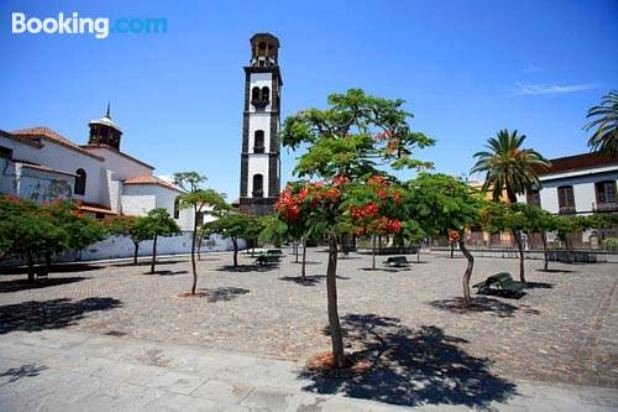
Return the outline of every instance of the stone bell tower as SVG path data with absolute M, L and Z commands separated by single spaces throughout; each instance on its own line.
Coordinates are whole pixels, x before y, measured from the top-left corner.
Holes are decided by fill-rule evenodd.
M 280 141 L 279 137 L 280 119 L 280 94 L 282 82 L 278 59 L 279 40 L 270 33 L 256 33 L 250 40 L 252 53 L 249 65 L 245 67 L 245 86 L 241 164 L 240 209 L 248 213 L 262 215 L 272 212 L 280 192 Z
M 104 145 L 119 150 L 121 141 L 122 131 L 116 123 L 112 121 L 111 115 L 110 104 L 108 103 L 105 115 L 101 119 L 92 120 L 89 124 L 90 131 L 88 145 Z

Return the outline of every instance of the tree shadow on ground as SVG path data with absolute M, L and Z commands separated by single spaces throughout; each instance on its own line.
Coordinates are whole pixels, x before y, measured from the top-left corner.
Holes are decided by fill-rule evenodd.
M 394 273 L 410 271 L 411 269 L 408 267 L 395 268 L 389 267 L 378 267 L 375 269 L 373 269 L 369 267 L 365 268 L 361 268 L 361 270 L 369 272 L 383 272 Z
M 35 281 L 31 282 L 26 279 L 18 279 L 7 281 L 0 281 L 0 293 L 7 293 L 31 289 L 45 288 L 82 281 L 90 278 L 75 276 L 74 277 L 42 278 L 36 279 Z
M 528 289 L 552 289 L 555 285 L 551 283 L 541 282 L 525 282 L 525 287 Z
M 417 406 L 425 404 L 436 404 L 464 405 L 471 408 L 487 408 L 492 401 L 503 402 L 516 393 L 516 385 L 489 372 L 490 360 L 483 358 L 477 358 L 465 352 L 458 346 L 469 342 L 463 339 L 446 335 L 441 328 L 433 326 L 422 326 L 417 331 L 401 325 L 398 318 L 384 317 L 372 314 L 362 315 L 353 314 L 342 317 L 342 325 L 347 339 L 354 346 L 359 346 L 373 365 L 367 373 L 345 378 L 335 378 L 307 372 L 301 373 L 301 378 L 313 380 L 303 390 L 324 394 L 342 394 L 350 397 L 366 399 L 402 406 Z
M 103 298 L 99 297 L 93 297 L 76 301 L 72 301 L 67 298 L 62 298 L 44 301 L 31 301 L 15 304 L 0 306 L 0 318 L 2 321 L 0 324 L 0 334 L 3 334 L 15 331 L 24 331 L 28 332 L 41 331 L 47 329 L 58 329 L 76 324 L 80 320 L 89 312 L 110 310 L 118 307 L 122 305 L 121 301 L 116 299 L 107 297 Z
M 34 364 L 26 364 L 15 368 L 11 368 L 0 374 L 0 378 L 5 377 L 9 377 L 8 383 L 14 382 L 26 377 L 34 377 L 39 375 L 44 370 L 48 369 L 48 367 L 44 365 L 38 366 Z
M 327 262 L 313 261 L 306 261 L 305 264 L 308 265 L 318 265 Z M 297 262 L 295 261 L 291 261 L 290 263 L 301 265 L 302 263 L 302 261 Z
M 160 271 L 150 272 L 146 272 L 142 274 L 147 276 L 151 275 L 168 276 L 169 276 L 185 274 L 190 273 L 186 270 L 173 271 L 169 270 L 158 270 Z
M 242 288 L 232 287 L 218 287 L 220 288 L 208 289 L 199 289 L 199 293 L 203 293 L 209 303 L 214 303 L 222 301 L 224 302 L 233 300 L 242 295 L 246 294 L 250 292 L 250 290 Z
M 548 270 L 542 269 L 536 269 L 537 272 L 552 273 L 571 273 L 576 272 L 572 270 L 558 269 L 546 269 Z
M 151 265 L 151 261 L 147 261 L 140 261 L 137 263 L 130 262 L 128 263 L 122 263 L 111 265 L 115 267 L 147 266 Z M 189 260 L 161 260 L 163 261 L 158 261 L 157 260 L 156 265 L 168 265 L 186 262 L 189 262 Z
M 484 297 L 475 297 L 471 298 L 471 303 L 470 307 L 465 307 L 463 297 L 453 297 L 455 298 L 444 299 L 428 302 L 429 305 L 437 309 L 448 311 L 455 314 L 478 313 L 491 313 L 501 318 L 514 317 L 515 313 L 520 310 L 524 313 L 531 314 L 540 314 L 539 310 L 533 309 L 526 305 L 522 305 L 518 306 L 495 299 Z
M 327 278 L 325 275 L 307 275 L 304 280 L 301 276 L 290 276 L 280 277 L 279 280 L 291 282 L 304 286 L 314 286 L 320 283 Z M 349 277 L 341 276 L 335 276 L 339 280 L 349 280 Z
M 240 265 L 236 266 L 230 265 L 224 265 L 213 270 L 224 272 L 240 273 L 255 272 L 267 272 L 272 271 L 277 269 L 279 267 L 276 265 L 266 265 L 262 266 L 258 265 Z
M 89 264 L 62 264 L 52 265 L 49 270 L 49 273 L 62 273 L 83 272 L 96 270 L 104 268 L 104 266 L 95 265 Z M 0 268 L 0 274 L 16 275 L 19 274 L 27 274 L 27 267 L 14 267 L 12 268 Z M 41 267 L 43 266 L 38 266 L 34 269 Z

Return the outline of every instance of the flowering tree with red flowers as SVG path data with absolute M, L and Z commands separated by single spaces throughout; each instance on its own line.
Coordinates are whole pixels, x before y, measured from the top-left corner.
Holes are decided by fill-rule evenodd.
M 317 183 L 297 183 L 290 186 L 281 194 L 277 207 L 277 213 L 290 225 L 303 225 L 312 236 L 328 239 L 329 253 L 326 279 L 329 323 L 334 368 L 344 367 L 343 341 L 337 306 L 336 271 L 339 245 L 341 238 L 370 226 L 394 232 L 400 231 L 402 223 L 396 220 L 396 215 L 390 215 L 387 205 L 395 202 L 389 196 L 387 201 L 380 200 L 378 191 L 371 188 L 370 177 L 379 175 L 391 180 L 386 171 L 393 169 L 422 168 L 432 164 L 413 159 L 413 150 L 434 144 L 433 140 L 422 134 L 411 130 L 408 121 L 412 114 L 403 109 L 404 101 L 384 99 L 368 95 L 358 89 L 352 89 L 343 94 L 333 94 L 328 97 L 329 108 L 323 110 L 309 109 L 287 118 L 281 133 L 283 145 L 292 149 L 305 148 L 294 171 L 297 176 L 320 179 Z M 375 197 L 379 211 L 373 216 L 359 214 L 361 210 L 373 214 L 374 206 L 368 204 Z

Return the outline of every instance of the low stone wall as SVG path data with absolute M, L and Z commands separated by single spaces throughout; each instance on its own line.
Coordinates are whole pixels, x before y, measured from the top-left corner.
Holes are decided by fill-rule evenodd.
M 134 245 L 130 238 L 119 236 L 111 236 L 100 242 L 96 243 L 81 251 L 76 253 L 66 253 L 62 256 L 58 256 L 55 261 L 67 262 L 74 261 L 86 261 L 133 257 L 134 251 Z M 183 232 L 182 235 L 171 237 L 160 237 L 157 242 L 157 255 L 165 255 L 188 254 L 191 250 L 192 232 Z M 210 240 L 203 241 L 201 251 L 203 253 L 225 251 L 233 250 L 233 245 L 231 239 L 225 238 L 219 235 L 214 235 L 210 237 Z M 151 256 L 152 250 L 152 240 L 140 242 L 138 256 Z M 18 266 L 24 264 L 16 259 L 12 259 L 0 262 L 0 266 Z M 248 244 L 243 240 L 239 240 L 239 250 L 245 250 Z
M 515 249 L 470 249 L 470 251 L 474 257 L 502 258 L 509 259 L 519 259 L 519 252 Z M 591 251 L 587 250 L 582 252 L 587 252 L 596 255 L 596 259 L 597 263 L 618 263 L 618 253 L 601 251 Z M 544 252 L 541 250 L 526 250 L 524 253 L 524 258 L 531 260 L 544 260 Z M 450 248 L 435 247 L 430 250 L 432 254 L 440 256 L 450 256 Z M 459 249 L 454 249 L 454 256 L 463 256 Z M 563 252 L 567 252 L 560 250 L 551 250 L 550 253 Z M 550 260 L 556 261 L 551 256 L 550 255 Z M 578 251 L 572 251 L 573 254 Z

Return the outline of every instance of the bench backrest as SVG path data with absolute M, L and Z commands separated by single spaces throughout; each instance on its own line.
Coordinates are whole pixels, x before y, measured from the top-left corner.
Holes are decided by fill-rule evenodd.
M 491 280 L 492 282 L 496 282 L 500 283 L 504 282 L 513 281 L 512 276 L 507 272 L 501 272 L 499 273 L 488 277 L 488 281 Z

